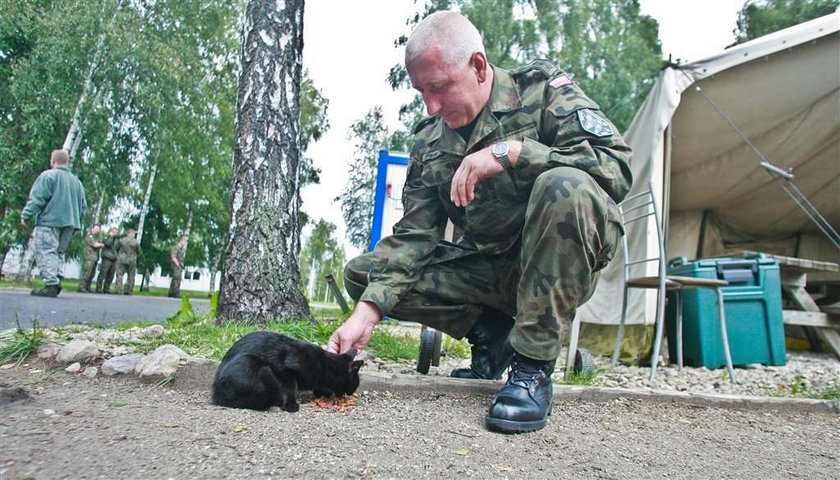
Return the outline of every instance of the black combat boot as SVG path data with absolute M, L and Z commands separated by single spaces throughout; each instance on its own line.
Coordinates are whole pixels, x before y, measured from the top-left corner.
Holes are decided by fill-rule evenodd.
M 482 315 L 466 336 L 471 346 L 472 355 L 470 368 L 462 368 L 453 370 L 450 375 L 455 378 L 478 379 L 500 379 L 502 375 L 509 366 L 514 353 L 509 341 L 509 334 L 514 324 L 513 318 L 497 311 L 493 310 Z
M 60 285 L 49 285 L 39 289 L 34 289 L 29 293 L 33 296 L 52 297 L 57 297 L 60 292 Z
M 534 431 L 544 427 L 552 408 L 552 400 L 553 388 L 551 378 L 554 369 L 555 361 L 538 361 L 516 353 L 506 384 L 496 396 L 490 405 L 489 412 L 485 420 L 487 428 L 491 430 L 509 433 L 517 433 Z

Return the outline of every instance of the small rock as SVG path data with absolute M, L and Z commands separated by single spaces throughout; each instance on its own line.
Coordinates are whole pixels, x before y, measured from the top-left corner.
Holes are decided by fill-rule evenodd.
M 61 363 L 83 362 L 95 358 L 99 355 L 99 349 L 98 345 L 87 340 L 75 339 L 63 347 L 62 347 L 57 356 L 57 361 Z
M 189 358 L 187 354 L 177 347 L 171 344 L 167 344 L 159 347 L 152 353 L 146 356 L 136 364 L 135 371 L 140 377 L 159 376 L 165 377 L 175 373 L 180 362 Z
M 49 416 L 55 415 L 55 410 L 51 409 L 45 409 L 44 411 L 43 409 L 43 414 Z
M 82 375 L 83 375 L 89 378 L 94 378 L 97 376 L 98 372 L 98 368 L 93 366 L 85 368 L 83 372 L 82 370 Z
M 160 338 L 164 336 L 165 330 L 163 326 L 159 325 L 154 325 L 147 327 L 143 333 L 143 335 L 149 338 Z
M 109 376 L 119 374 L 128 374 L 135 370 L 138 363 L 145 356 L 141 354 L 128 354 L 110 358 L 102 364 L 102 373 Z
M 55 359 L 58 355 L 61 349 L 60 345 L 50 343 L 46 343 L 39 346 L 36 351 L 36 354 L 39 359 L 50 360 Z
M 69 373 L 78 373 L 81 369 L 81 364 L 77 362 L 75 362 L 65 368 L 65 371 Z

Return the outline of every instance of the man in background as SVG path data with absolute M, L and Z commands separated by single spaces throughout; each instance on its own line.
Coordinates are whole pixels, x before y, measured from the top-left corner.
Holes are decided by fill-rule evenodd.
M 81 222 L 87 208 L 85 193 L 82 183 L 70 170 L 68 153 L 63 150 L 53 150 L 50 159 L 50 169 L 41 173 L 32 186 L 28 201 L 21 213 L 21 225 L 26 229 L 28 220 L 37 215 L 34 232 L 35 259 L 45 286 L 40 289 L 32 289 L 31 295 L 47 297 L 57 297 L 61 290 L 59 275 L 64 261 L 64 254 L 72 236 L 76 231 L 81 229 Z
M 87 293 L 91 293 L 90 286 L 96 272 L 96 268 L 99 261 L 100 250 L 105 245 L 99 241 L 101 228 L 100 224 L 94 224 L 89 233 L 85 238 L 84 255 L 84 265 L 79 285 L 79 292 Z
M 132 295 L 135 281 L 137 256 L 141 253 L 140 243 L 136 238 L 136 230 L 130 227 L 127 231 L 126 236 L 117 242 L 117 254 L 116 277 L 115 293 L 119 294 Z M 123 290 L 123 275 L 127 275 L 125 286 Z
M 168 293 L 169 297 L 179 298 L 180 294 L 180 284 L 182 279 L 187 240 L 187 236 L 181 236 L 176 244 L 172 248 L 170 254 L 170 259 L 172 267 L 172 277 Z
M 114 278 L 117 258 L 116 245 L 118 241 L 118 230 L 113 227 L 109 229 L 108 235 L 103 242 L 101 263 L 97 280 L 96 293 L 110 293 L 111 284 Z

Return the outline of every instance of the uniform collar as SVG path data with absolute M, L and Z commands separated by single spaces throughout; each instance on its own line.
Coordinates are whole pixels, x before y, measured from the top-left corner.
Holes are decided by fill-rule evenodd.
M 60 169 L 68 171 L 68 172 L 71 171 L 69 165 L 56 165 L 56 166 L 52 168 L 56 169 Z
M 508 71 L 490 64 L 494 72 L 493 86 L 489 100 L 486 108 L 493 112 L 507 112 L 521 108 L 521 100 L 516 82 Z

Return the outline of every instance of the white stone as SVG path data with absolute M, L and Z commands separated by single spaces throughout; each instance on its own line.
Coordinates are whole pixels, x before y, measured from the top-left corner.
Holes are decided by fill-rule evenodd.
M 115 356 L 105 361 L 102 366 L 102 373 L 109 376 L 119 374 L 128 374 L 134 371 L 138 363 L 145 355 L 140 354 L 126 354 L 128 355 Z
M 65 371 L 69 373 L 78 373 L 80 369 L 81 371 L 81 367 L 80 363 L 76 362 L 65 368 Z
M 98 368 L 93 366 L 85 368 L 81 375 L 83 375 L 90 378 L 94 378 L 97 376 L 98 372 Z
M 152 353 L 146 356 L 138 362 L 135 368 L 135 372 L 141 377 L 154 376 L 168 376 L 174 373 L 182 360 L 186 360 L 190 357 L 182 350 L 175 346 L 170 344 L 166 344 L 159 347 Z
M 62 363 L 83 362 L 95 358 L 99 355 L 99 349 L 98 345 L 87 340 L 76 339 L 62 347 L 57 356 L 57 362 Z
M 151 338 L 159 338 L 163 337 L 165 333 L 165 328 L 161 325 L 153 325 L 146 328 L 144 332 L 144 336 Z

